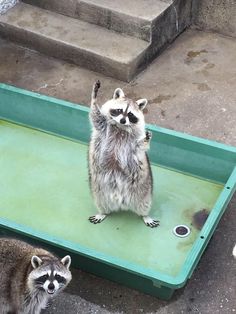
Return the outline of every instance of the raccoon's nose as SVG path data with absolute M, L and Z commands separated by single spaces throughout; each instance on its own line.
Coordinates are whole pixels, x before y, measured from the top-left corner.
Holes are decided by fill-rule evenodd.
M 126 122 L 126 118 L 123 117 L 120 121 L 121 124 L 125 124 Z
M 54 290 L 55 287 L 53 283 L 49 283 L 48 288 L 50 290 Z

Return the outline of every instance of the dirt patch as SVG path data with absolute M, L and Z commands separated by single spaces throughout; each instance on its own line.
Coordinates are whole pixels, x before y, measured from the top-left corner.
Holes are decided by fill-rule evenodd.
M 192 83 L 192 84 L 197 86 L 198 90 L 203 91 L 208 91 L 212 89 L 209 87 L 207 83 Z
M 166 94 L 168 95 L 160 94 L 158 96 L 154 98 L 149 100 L 149 103 L 157 103 L 159 104 L 163 102 L 164 101 L 166 101 L 172 99 L 176 97 L 176 95 L 174 95 Z
M 194 213 L 192 221 L 192 224 L 196 229 L 201 230 L 207 219 L 209 215 L 209 210 L 205 209 L 203 209 L 199 211 L 195 213 Z
M 201 55 L 202 54 L 208 53 L 209 52 L 205 49 L 201 49 L 203 50 L 196 51 L 192 51 L 192 50 L 187 53 L 187 59 L 186 57 L 184 61 L 186 64 L 190 64 L 193 60 L 195 58 Z

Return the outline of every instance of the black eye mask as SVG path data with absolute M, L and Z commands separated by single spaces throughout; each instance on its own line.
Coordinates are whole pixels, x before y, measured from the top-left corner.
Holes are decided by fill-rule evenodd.
M 121 109 L 111 109 L 110 112 L 111 116 L 116 117 L 120 115 L 121 114 L 123 114 L 123 110 Z
M 49 277 L 49 276 L 50 275 L 46 274 L 42 276 L 37 278 L 36 280 L 35 278 L 35 282 L 38 284 L 44 284 Z
M 130 113 L 129 111 L 128 116 L 130 123 L 136 124 L 138 122 L 138 118 L 131 112 Z
M 66 283 L 66 279 L 58 274 L 55 275 L 55 281 L 56 279 L 58 283 L 65 284 Z
M 131 112 L 128 113 L 129 105 L 130 104 L 128 104 L 124 112 L 123 113 L 123 109 L 111 109 L 110 112 L 111 116 L 116 117 L 122 114 L 123 114 L 123 117 L 127 117 L 127 115 L 130 122 L 131 123 L 136 124 L 138 122 L 138 118 Z

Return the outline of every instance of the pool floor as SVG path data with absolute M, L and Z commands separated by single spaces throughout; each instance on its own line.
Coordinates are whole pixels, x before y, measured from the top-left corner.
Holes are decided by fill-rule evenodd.
M 87 159 L 87 145 L 75 142 L 55 136 L 0 120 L 0 167 L 1 171 L 0 182 L 0 216 L 27 227 L 31 227 L 36 231 L 45 233 L 58 239 L 70 241 L 104 254 L 118 258 L 149 269 L 173 276 L 178 274 L 199 232 L 193 224 L 193 214 L 203 210 L 210 211 L 224 186 L 217 184 L 161 167 L 152 164 L 154 183 L 153 205 L 150 215 L 160 220 L 160 227 L 153 229 L 146 227 L 140 217 L 128 212 L 122 212 L 110 215 L 102 224 L 94 225 L 88 221 L 88 217 L 96 212 L 90 192 L 88 182 Z M 177 224 L 187 224 L 192 231 L 187 238 L 177 238 L 172 231 Z

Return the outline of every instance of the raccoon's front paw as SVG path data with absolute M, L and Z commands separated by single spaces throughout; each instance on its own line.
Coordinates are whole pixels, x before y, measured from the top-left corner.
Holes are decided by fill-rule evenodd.
M 94 84 L 93 88 L 95 99 L 97 96 L 98 91 L 101 86 L 101 84 L 99 80 L 97 80 Z
M 89 221 L 94 224 L 100 223 L 105 219 L 107 215 L 101 214 L 96 214 L 98 215 L 91 216 L 89 217 Z
M 146 131 L 146 139 L 145 137 L 146 141 L 150 141 L 152 137 L 152 132 L 150 131 Z
M 144 223 L 149 227 L 154 228 L 159 226 L 160 224 L 161 223 L 157 220 L 155 220 L 148 216 L 144 216 L 143 219 Z

